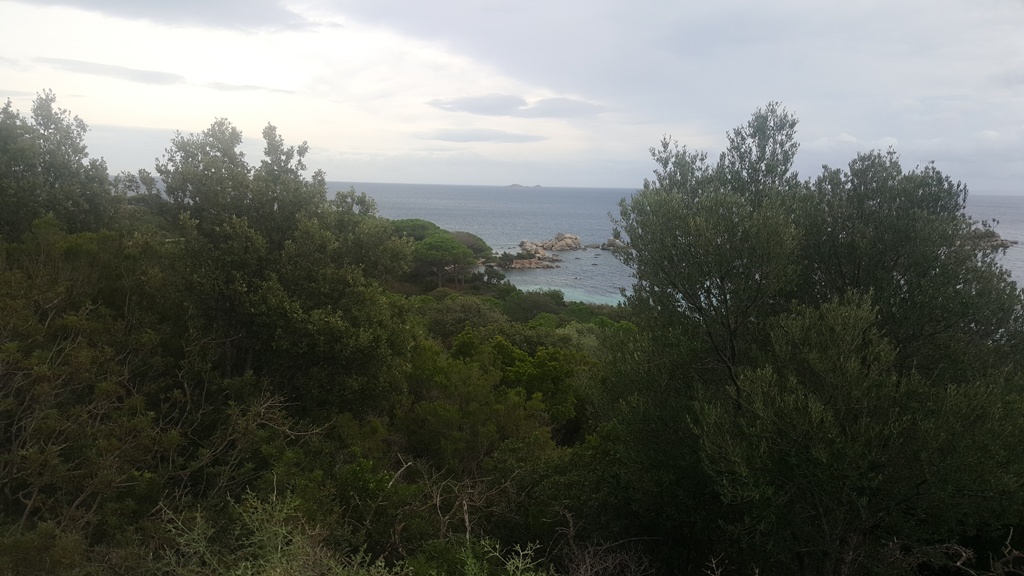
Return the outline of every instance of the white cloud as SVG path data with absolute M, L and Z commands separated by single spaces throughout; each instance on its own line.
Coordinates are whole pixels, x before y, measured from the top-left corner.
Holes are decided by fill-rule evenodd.
M 163 0 L 32 0 L 39 5 L 69 7 L 97 13 L 103 13 L 123 18 L 141 20 L 164 24 L 208 27 L 241 30 L 258 29 L 305 29 L 313 24 L 275 0 L 177 0 L 170 2 Z
M 529 103 L 524 97 L 507 94 L 485 94 L 487 95 L 432 100 L 430 105 L 445 111 L 495 116 L 534 117 L 534 118 L 557 117 L 567 118 L 593 115 L 602 112 L 603 108 L 599 105 L 582 100 L 564 97 L 539 99 Z
M 463 143 L 474 142 L 501 142 L 505 143 L 534 142 L 547 139 L 542 136 L 524 134 L 484 128 L 474 129 L 445 129 L 421 133 L 416 136 L 424 139 Z
M 54 88 L 61 104 L 93 124 L 196 131 L 218 116 L 228 117 L 252 137 L 271 120 L 287 139 L 307 140 L 323 154 L 328 171 L 377 166 L 375 180 L 411 180 L 413 173 L 439 181 L 485 182 L 496 167 L 520 166 L 582 184 L 637 185 L 650 173 L 646 150 L 666 133 L 693 147 L 722 147 L 726 130 L 744 121 L 755 107 L 779 99 L 800 117 L 801 170 L 813 172 L 821 161 L 842 166 L 858 151 L 896 144 L 904 158 L 947 161 L 975 188 L 1003 188 L 1022 177 L 1019 158 L 1024 157 L 1024 101 L 1020 92 L 1024 55 L 1024 3 L 1006 0 L 922 0 L 827 3 L 810 0 L 695 2 L 568 0 L 558 2 L 447 0 L 426 3 L 401 0 L 185 0 L 181 2 L 102 0 L 0 1 L 0 85 L 23 110 L 36 90 Z M 405 173 L 399 162 L 371 162 L 372 157 L 409 160 Z M 513 181 L 543 181 L 520 173 Z M 431 161 L 451 172 L 424 168 Z M 613 173 L 622 180 L 602 182 Z
M 137 69 L 72 59 L 37 57 L 33 61 L 50 67 L 69 72 L 102 76 L 146 84 L 167 85 L 186 83 L 185 78 L 181 75 L 162 71 Z

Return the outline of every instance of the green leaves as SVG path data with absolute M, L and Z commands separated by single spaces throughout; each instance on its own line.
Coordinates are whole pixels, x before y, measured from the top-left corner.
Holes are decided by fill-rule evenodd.
M 844 295 L 848 290 L 869 296 L 879 309 L 882 330 L 898 346 L 901 364 L 926 374 L 941 370 L 950 377 L 969 378 L 971 373 L 985 372 L 995 353 L 1010 354 L 1000 341 L 1008 327 L 1019 332 L 1022 300 L 1008 273 L 997 264 L 995 249 L 979 240 L 975 223 L 963 211 L 968 189 L 961 183 L 954 183 L 931 165 L 904 173 L 895 152 L 859 154 L 846 171 L 826 169 L 816 180 L 800 214 L 802 275 L 799 298 L 806 303 L 819 304 Z
M 794 119 L 774 105 L 756 112 L 748 125 L 732 133 L 730 147 L 716 166 L 708 166 L 705 155 L 680 148 L 666 139 L 652 154 L 660 167 L 654 181 L 645 181 L 643 190 L 620 204 L 619 228 L 628 236 L 632 251 L 619 254 L 622 261 L 636 270 L 638 281 L 637 298 L 648 298 L 668 314 L 697 325 L 729 381 L 735 381 L 736 371 L 746 360 L 750 340 L 758 338 L 753 321 L 784 309 L 796 280 L 795 254 L 800 236 L 794 217 L 796 179 L 788 172 L 792 163 Z
M 746 511 L 733 528 L 758 542 L 754 552 L 764 567 L 802 562 L 826 571 L 860 571 L 886 561 L 885 541 L 894 537 L 903 542 L 923 543 L 956 538 L 959 522 L 983 520 L 978 511 L 989 510 L 985 523 L 1003 515 L 997 501 L 1014 510 L 1017 498 L 1005 488 L 1021 480 L 1020 455 L 1003 460 L 976 456 L 1007 450 L 1023 453 L 1017 431 L 1012 440 L 1003 435 L 1017 427 L 993 398 L 1000 393 L 985 383 L 936 389 L 915 375 L 900 376 L 894 348 L 876 328 L 876 311 L 861 297 L 802 310 L 779 320 L 772 332 L 773 347 L 758 370 L 745 373 L 740 382 L 746 398 L 741 410 L 710 392 L 698 401 L 694 423 L 705 465 L 724 501 Z
M 166 183 L 168 197 L 184 213 L 182 250 L 170 260 L 183 274 L 172 275 L 183 308 L 199 310 L 202 324 L 223 342 L 222 377 L 232 378 L 250 373 L 260 374 L 277 393 L 302 406 L 295 411 L 318 419 L 339 409 L 362 413 L 385 410 L 400 392 L 402 356 L 408 346 L 402 307 L 379 284 L 406 269 L 410 254 L 409 242 L 394 238 L 388 223 L 376 217 L 373 201 L 351 190 L 328 202 L 324 177 L 319 171 L 308 180 L 303 174 L 308 146 L 288 147 L 272 125 L 264 129 L 265 157 L 257 168 L 250 167 L 239 149 L 242 134 L 226 120 L 219 120 L 203 133 L 176 137 L 157 169 Z
M 547 541 L 546 558 L 565 560 L 568 573 L 614 556 L 641 571 L 648 551 L 662 572 L 692 573 L 725 551 L 731 564 L 769 573 L 843 574 L 893 571 L 895 553 L 921 559 L 937 545 L 1023 522 L 1022 296 L 998 264 L 988 229 L 962 214 L 967 189 L 930 166 L 905 172 L 894 152 L 861 154 L 844 170 L 825 169 L 815 181 L 800 182 L 793 170 L 796 119 L 773 103 L 728 135 L 728 149 L 714 162 L 667 139 L 654 153 L 655 178 L 621 206 L 619 225 L 630 244 L 619 256 L 636 269 L 637 283 L 626 310 L 567 304 L 561 292 L 521 293 L 508 284 L 484 299 L 446 288 L 409 300 L 388 291 L 413 263 L 444 285 L 491 251 L 475 235 L 442 231 L 428 222 L 381 220 L 371 199 L 350 189 L 328 201 L 323 173 L 305 176 L 308 145 L 288 146 L 272 125 L 264 129 L 264 158 L 254 167 L 240 151 L 241 132 L 222 119 L 200 134 L 176 136 L 157 169 L 168 191 L 164 200 L 149 173 L 123 174 L 82 197 L 98 201 L 113 188 L 130 196 L 113 232 L 76 232 L 97 227 L 88 211 L 62 195 L 99 173 L 80 143 L 85 124 L 56 108 L 49 93 L 38 101 L 31 122 L 5 107 L 0 111 L 0 189 L 5 240 L 0 251 L 0 494 L 0 571 L 149 573 L 164 546 L 166 572 L 249 573 L 268 571 L 383 574 L 404 571 L 538 572 L 528 541 Z M 342 552 L 353 548 L 387 560 L 394 570 Z M 521 552 L 511 555 L 489 539 L 495 535 Z
M 762 109 L 757 110 L 747 124 L 736 128 L 727 135 L 729 145 L 720 158 L 718 168 L 723 174 L 729 188 L 736 193 L 750 196 L 755 204 L 786 191 L 796 191 L 799 186 L 798 177 L 792 168 L 799 145 L 795 138 L 798 120 L 777 102 L 771 102 Z
M 435 273 L 439 289 L 442 285 L 443 280 L 446 276 L 456 273 L 475 263 L 475 258 L 472 251 L 447 232 L 437 232 L 429 235 L 414 245 L 413 252 L 414 262 L 429 268 Z
M 26 233 L 34 220 L 51 213 L 70 232 L 97 231 L 109 225 L 120 203 L 120 198 L 114 194 L 103 159 L 90 159 L 83 141 L 88 128 L 81 119 L 55 106 L 56 98 L 52 92 L 46 90 L 35 99 L 30 120 L 15 111 L 9 99 L 0 110 L 0 207 L 0 239 L 16 240 Z
M 184 135 L 177 132 L 162 161 L 157 163 L 156 169 L 163 182 L 165 194 L 176 204 L 189 210 L 196 219 L 209 226 L 216 225 L 245 206 L 249 193 L 251 168 L 245 161 L 244 153 L 238 150 L 242 140 L 242 133 L 225 119 L 218 119 L 206 130 L 198 134 Z
M 793 169 L 796 118 L 772 103 L 728 135 L 729 146 L 716 163 L 667 139 L 652 154 L 657 165 L 654 180 L 620 206 L 619 226 L 633 249 L 619 256 L 636 271 L 637 283 L 629 302 L 651 351 L 634 378 L 650 374 L 631 397 L 608 383 L 666 438 L 677 437 L 679 452 L 699 452 L 707 480 L 723 506 L 720 516 L 732 532 L 737 556 L 768 572 L 821 574 L 882 570 L 893 557 L 884 542 L 897 538 L 909 551 L 985 529 L 996 516 L 1009 523 L 1021 522 L 1021 422 L 1002 408 L 1020 403 L 1020 346 L 1024 299 L 995 258 L 998 252 L 984 226 L 964 214 L 967 189 L 930 165 L 905 172 L 895 151 L 860 153 L 845 170 L 825 168 L 814 181 L 800 182 Z M 662 397 L 674 399 L 688 410 L 694 439 L 663 422 Z
M 0 435 L 6 440 L 0 454 L 0 488 L 7 496 L 0 505 L 1 547 L 0 566 L 32 549 L 35 556 L 17 561 L 25 571 L 65 565 L 70 546 L 77 549 L 75 563 L 84 562 L 86 546 L 97 540 L 113 539 L 114 532 L 128 537 L 159 499 L 159 479 L 152 481 L 150 472 L 173 451 L 173 444 L 140 390 L 161 385 L 153 369 L 161 363 L 151 331 L 124 316 L 134 309 L 127 296 L 133 282 L 130 262 L 119 239 L 110 233 L 66 235 L 51 218 L 37 222 L 23 244 L 0 247 L 0 393 Z

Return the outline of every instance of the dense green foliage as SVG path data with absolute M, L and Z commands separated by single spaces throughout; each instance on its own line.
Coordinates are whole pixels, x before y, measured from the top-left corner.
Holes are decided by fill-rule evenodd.
M 9 100 L 0 109 L 0 207 L 0 239 L 9 241 L 18 239 L 29 230 L 33 221 L 49 213 L 54 214 L 70 232 L 95 230 L 110 224 L 119 199 L 109 184 L 106 166 L 102 160 L 89 158 L 82 140 L 88 128 L 83 120 L 55 106 L 56 98 L 52 92 L 45 92 L 34 101 L 31 118 L 26 118 L 16 111 Z
M 860 154 L 846 170 L 827 168 L 813 181 L 801 182 L 792 170 L 796 119 L 773 103 L 729 135 L 729 146 L 717 163 L 668 141 L 652 152 L 660 168 L 636 195 L 622 202 L 619 224 L 633 247 L 622 259 L 637 270 L 638 282 L 630 303 L 653 345 L 649 362 L 662 362 L 671 373 L 655 368 L 656 394 L 672 396 L 672 402 L 642 404 L 633 409 L 644 427 L 657 427 L 665 407 L 689 422 L 688 430 L 665 430 L 689 466 L 701 466 L 702 482 L 672 478 L 687 495 L 676 505 L 713 505 L 720 528 L 706 550 L 769 573 L 808 574 L 896 573 L 943 560 L 935 551 L 970 537 L 995 537 L 1021 522 L 1024 473 L 1024 428 L 1020 425 L 1022 294 L 995 260 L 1000 251 L 963 212 L 967 191 L 930 165 L 904 173 L 894 152 Z M 638 402 L 649 393 L 636 385 Z
M 966 191 L 930 166 L 905 173 L 894 153 L 869 153 L 806 182 L 791 171 L 796 120 L 773 104 L 729 135 L 729 147 L 717 163 L 666 140 L 655 152 L 656 177 L 623 203 L 618 224 L 631 247 L 619 253 L 639 279 L 627 305 L 613 308 L 565 302 L 561 292 L 519 292 L 494 269 L 472 270 L 492 252 L 481 239 L 420 220 L 388 221 L 377 216 L 373 200 L 352 190 L 329 197 L 323 172 L 306 173 L 307 145 L 290 146 L 268 125 L 262 160 L 252 165 L 240 151 L 241 132 L 224 119 L 199 134 L 176 134 L 154 170 L 108 177 L 103 162 L 87 158 L 84 126 L 43 93 L 26 119 L 8 103 L 0 115 L 0 574 L 281 574 L 398 575 L 885 574 L 997 572 L 1019 562 L 999 547 L 1024 520 L 1024 452 L 1021 360 L 1022 296 L 995 258 L 999 251 L 984 226 L 963 216 Z
M 412 263 L 406 277 L 413 282 L 429 276 L 435 283 L 434 288 L 442 288 L 446 278 L 453 277 L 465 283 L 467 272 L 473 267 L 482 262 L 490 262 L 494 256 L 493 251 L 480 237 L 467 232 L 442 230 L 437 224 L 420 219 L 405 219 L 390 222 L 396 235 L 413 241 Z

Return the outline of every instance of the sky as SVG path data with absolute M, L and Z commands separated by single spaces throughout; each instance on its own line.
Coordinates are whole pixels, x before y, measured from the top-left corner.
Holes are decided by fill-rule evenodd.
M 726 144 L 725 133 L 770 101 L 779 101 L 799 118 L 797 168 L 804 178 L 819 174 L 822 165 L 845 166 L 858 152 L 895 147 L 907 169 L 933 161 L 945 174 L 968 185 L 973 194 L 1024 194 L 1024 0 L 330 0 L 0 0 L 0 96 L 28 115 L 36 93 L 52 88 L 60 105 L 89 123 L 89 154 L 105 158 L 111 173 L 153 167 L 176 132 L 199 132 L 221 117 L 243 130 L 248 159 L 259 162 L 262 129 L 270 122 L 291 145 L 309 141 L 308 165 L 339 181 L 639 188 L 655 167 L 648 151 L 666 136 L 716 156 Z

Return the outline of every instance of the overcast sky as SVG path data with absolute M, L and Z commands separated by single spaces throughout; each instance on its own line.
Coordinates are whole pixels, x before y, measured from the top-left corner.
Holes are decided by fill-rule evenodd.
M 90 154 L 106 158 L 111 172 L 151 167 L 176 131 L 197 132 L 224 116 L 244 131 L 252 163 L 258 160 L 261 128 L 272 122 L 289 143 L 310 142 L 309 166 L 325 169 L 330 180 L 468 184 L 639 187 L 654 167 L 647 150 L 667 134 L 688 145 L 718 154 L 728 131 L 765 103 L 777 99 L 800 118 L 798 168 L 804 177 L 818 173 L 822 164 L 845 165 L 857 152 L 895 146 L 907 168 L 930 161 L 977 194 L 1024 194 L 1024 0 L 703 0 L 118 0 L 0 0 L 0 95 L 27 114 L 36 91 L 53 88 L 60 104 L 90 124 Z

